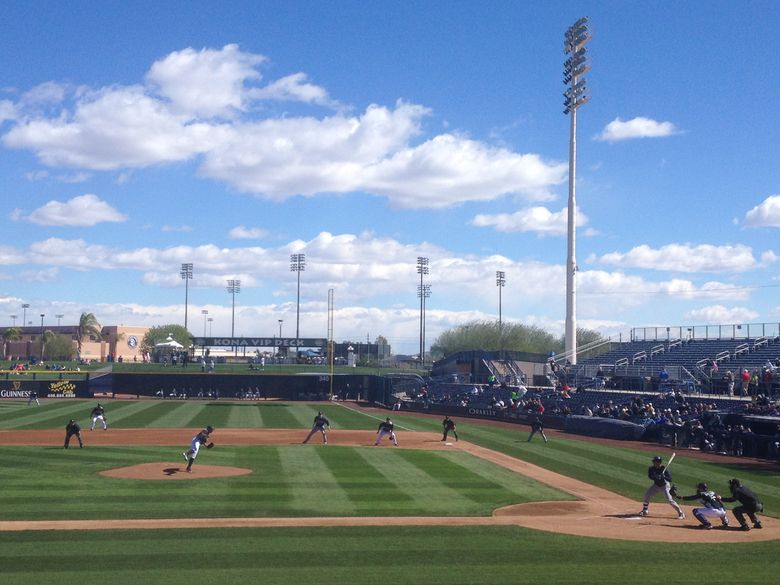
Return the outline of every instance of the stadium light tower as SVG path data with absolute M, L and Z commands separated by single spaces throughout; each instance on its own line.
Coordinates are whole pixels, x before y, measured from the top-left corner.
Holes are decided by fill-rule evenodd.
M 193 278 L 193 263 L 182 263 L 180 273 L 181 278 L 185 280 L 185 315 L 184 326 L 185 330 L 187 329 L 188 319 L 188 284 L 189 280 Z
M 231 337 L 235 336 L 234 332 L 235 316 L 235 295 L 240 293 L 241 287 L 241 281 L 232 279 L 227 281 L 227 286 L 226 291 L 232 295 L 232 308 L 231 331 Z
M 31 307 L 29 303 L 24 303 L 20 306 L 23 308 L 23 316 L 22 325 L 24 328 L 27 324 L 26 317 L 26 310 Z
M 420 364 L 424 366 L 425 334 L 425 320 L 424 316 L 425 306 L 425 298 L 430 296 L 430 287 L 426 292 L 426 285 L 424 285 L 424 275 L 429 274 L 429 258 L 425 257 L 417 257 L 417 273 L 420 274 L 420 283 L 418 286 L 418 295 L 420 298 Z
M 56 314 L 55 316 L 57 319 L 57 324 L 59 328 L 61 324 L 61 320 L 64 316 L 64 314 Z
M 300 273 L 305 270 L 305 254 L 291 254 L 290 259 L 290 271 L 297 272 L 297 297 L 296 320 L 296 359 L 298 356 L 299 325 L 300 309 Z
M 499 289 L 499 330 L 503 329 L 502 328 L 502 288 L 506 285 L 505 272 L 503 271 L 496 271 L 496 284 Z
M 576 21 L 566 32 L 564 38 L 564 53 L 570 56 L 564 61 L 564 74 L 563 81 L 567 86 L 564 96 L 564 114 L 570 116 L 568 217 L 567 242 L 565 351 L 570 364 L 577 364 L 576 281 L 576 193 L 575 189 L 576 173 L 576 113 L 578 108 L 588 102 L 590 97 L 587 93 L 586 80 L 584 76 L 590 69 L 585 46 L 591 38 L 588 27 L 588 17 L 583 17 Z

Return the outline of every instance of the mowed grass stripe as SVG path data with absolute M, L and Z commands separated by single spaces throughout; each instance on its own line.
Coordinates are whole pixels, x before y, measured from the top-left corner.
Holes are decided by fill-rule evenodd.
M 341 488 L 352 503 L 358 515 L 414 515 L 423 513 L 424 508 L 411 496 L 403 491 L 397 483 L 388 481 L 386 477 L 374 464 L 376 458 L 364 456 L 365 447 L 320 447 L 321 451 L 320 455 Z M 376 457 L 381 455 L 377 452 Z
M 373 450 L 363 449 L 355 451 L 364 459 L 365 463 L 377 471 L 390 483 L 417 503 L 417 507 L 432 515 L 445 515 L 453 510 L 453 506 L 465 515 L 480 513 L 485 511 L 482 507 L 475 505 L 475 501 L 464 495 L 458 490 L 450 488 L 439 478 L 434 477 L 427 469 L 422 467 L 416 462 L 407 461 L 403 456 L 400 450 Z M 427 463 L 432 464 L 434 456 L 430 455 L 425 459 Z
M 157 404 L 152 401 L 145 401 L 131 401 L 101 403 L 105 410 L 105 414 L 110 427 L 125 428 L 139 428 L 133 425 L 133 421 L 143 417 L 138 415 L 153 408 Z M 142 428 L 148 426 L 143 423 Z
M 262 403 L 262 409 L 263 423 L 265 428 L 270 428 L 289 429 L 302 427 L 297 418 L 290 412 L 294 407 L 288 403 L 274 402 Z
M 62 400 L 55 402 L 49 402 L 39 407 L 33 405 L 22 410 L 15 411 L 15 413 L 9 413 L 10 417 L 0 422 L 0 428 L 9 429 L 38 429 L 64 427 L 70 419 L 86 420 L 92 407 L 86 405 L 84 401 L 76 401 Z
M 191 401 L 180 401 L 173 407 L 171 403 L 165 404 L 170 410 L 161 412 L 157 418 L 148 422 L 146 426 L 158 428 L 191 428 L 203 426 L 193 422 L 198 416 L 207 407 L 207 403 Z
M 350 515 L 355 513 L 356 509 L 333 469 L 322 457 L 322 451 L 331 447 L 310 445 L 312 446 L 290 446 L 278 447 L 284 481 L 291 497 L 291 505 L 299 515 L 319 516 L 326 515 Z
M 230 428 L 260 428 L 264 426 L 261 411 L 261 407 L 255 402 L 244 402 L 246 403 L 235 404 L 229 409 L 227 419 L 224 426 Z

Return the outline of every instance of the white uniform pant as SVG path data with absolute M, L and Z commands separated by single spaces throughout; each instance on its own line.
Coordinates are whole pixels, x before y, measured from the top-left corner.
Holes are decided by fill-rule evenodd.
M 197 457 L 199 450 L 201 446 L 201 442 L 196 437 L 192 440 L 190 449 L 187 453 L 191 459 L 195 459 Z
M 694 508 L 693 513 L 696 518 L 703 524 L 706 525 L 710 523 L 712 519 L 719 519 L 723 525 L 728 526 L 727 511 L 722 508 L 715 508 L 702 507 L 698 508 Z
M 654 483 L 648 488 L 644 496 L 643 504 L 645 510 L 648 507 L 650 499 L 657 493 L 663 493 L 668 503 L 677 511 L 678 515 L 682 513 L 682 510 L 677 502 L 675 501 L 670 492 L 671 486 L 670 482 L 665 482 L 664 486 L 659 486 Z
M 96 424 L 99 420 L 102 424 L 105 431 L 107 428 L 107 423 L 105 419 L 104 415 L 97 415 L 92 417 L 91 428 L 90 430 L 94 430 Z
M 394 445 L 397 445 L 397 439 L 394 431 L 382 430 L 378 434 L 378 435 L 374 445 L 378 445 L 384 437 L 388 435 L 392 441 Z

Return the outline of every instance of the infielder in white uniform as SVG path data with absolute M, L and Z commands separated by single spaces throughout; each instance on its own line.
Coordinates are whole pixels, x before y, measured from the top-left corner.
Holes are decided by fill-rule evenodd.
M 94 430 L 96 423 L 98 422 L 102 423 L 103 429 L 107 431 L 107 422 L 105 413 L 104 409 L 101 404 L 98 403 L 97 406 L 92 409 L 91 414 L 91 425 L 90 430 Z

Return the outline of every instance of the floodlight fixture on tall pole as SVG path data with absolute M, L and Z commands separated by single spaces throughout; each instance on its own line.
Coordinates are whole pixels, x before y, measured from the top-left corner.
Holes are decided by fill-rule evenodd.
M 296 317 L 296 359 L 298 355 L 299 326 L 300 316 L 300 273 L 305 270 L 305 254 L 302 253 L 298 254 L 290 254 L 290 271 L 297 272 L 297 294 Z
M 419 339 L 420 345 L 419 351 L 421 365 L 424 364 L 424 348 L 425 344 L 424 337 L 424 295 L 422 294 L 424 282 L 424 275 L 429 274 L 429 258 L 425 257 L 417 257 L 417 272 L 420 276 L 420 285 L 418 285 L 418 295 L 420 298 L 420 335 Z
M 207 322 L 208 320 L 209 328 L 209 337 L 213 336 L 212 335 L 212 331 L 213 323 L 214 320 L 213 317 L 208 317 Z
M 185 312 L 184 327 L 186 331 L 188 322 L 188 284 L 189 280 L 193 278 L 193 263 L 182 263 L 180 273 L 181 278 L 185 280 Z
M 564 73 L 563 82 L 568 86 L 564 94 L 564 114 L 570 116 L 569 173 L 567 248 L 565 350 L 568 360 L 573 364 L 577 364 L 577 355 L 576 288 L 576 152 L 576 113 L 578 108 L 588 102 L 590 98 L 587 92 L 585 75 L 590 69 L 585 46 L 590 39 L 587 16 L 576 21 L 566 32 L 564 38 L 564 53 L 570 56 L 564 61 Z
M 57 324 L 59 328 L 61 324 L 61 320 L 64 316 L 64 314 L 56 314 L 55 316 L 57 319 Z
M 201 312 L 203 316 L 204 320 L 204 332 L 203 334 L 205 338 L 206 336 L 206 332 L 207 318 L 209 311 L 206 309 L 202 309 Z
M 423 357 L 420 362 L 424 364 L 424 352 L 426 345 L 426 326 L 427 322 L 426 318 L 427 301 L 424 299 L 430 298 L 431 294 L 431 287 L 428 283 L 423 285 L 418 285 L 418 295 L 421 299 L 422 303 L 422 312 L 423 316 L 422 325 L 422 339 Z
M 502 288 L 506 285 L 505 271 L 496 271 L 496 284 L 499 289 L 499 331 L 502 327 Z
M 13 322 L 12 325 L 14 328 L 16 325 L 16 320 L 18 317 L 18 315 L 11 315 L 12 321 Z
M 31 307 L 29 303 L 24 303 L 20 306 L 23 308 L 23 318 L 22 325 L 24 328 L 27 324 L 26 317 L 26 310 Z
M 234 337 L 235 313 L 235 295 L 240 293 L 241 287 L 241 281 L 236 279 L 227 280 L 227 292 L 232 295 L 232 307 L 231 330 L 231 337 Z

